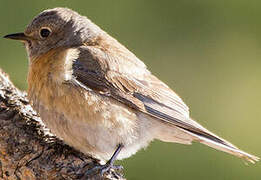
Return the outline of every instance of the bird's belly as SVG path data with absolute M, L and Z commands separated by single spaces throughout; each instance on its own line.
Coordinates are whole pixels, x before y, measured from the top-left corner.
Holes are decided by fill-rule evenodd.
M 98 159 L 107 160 L 111 157 L 117 146 L 120 143 L 124 145 L 123 151 L 119 154 L 118 159 L 126 158 L 137 152 L 141 148 L 146 146 L 153 139 L 150 133 L 149 125 L 147 125 L 148 120 L 140 119 L 135 111 L 110 98 L 99 95 L 93 92 L 87 92 L 84 94 L 80 94 L 79 91 L 75 91 L 71 89 L 71 93 L 66 93 L 66 96 L 58 96 L 63 93 L 57 93 L 57 95 L 52 97 L 52 101 L 46 101 L 46 99 L 35 98 L 34 104 L 42 119 L 48 128 L 57 136 L 62 139 L 68 144 L 74 147 L 84 153 L 90 154 Z

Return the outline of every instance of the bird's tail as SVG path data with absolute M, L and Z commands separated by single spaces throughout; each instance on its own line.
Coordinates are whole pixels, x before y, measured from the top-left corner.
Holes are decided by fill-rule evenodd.
M 201 131 L 205 133 L 194 132 L 188 129 L 180 128 L 184 131 L 194 137 L 193 138 L 193 139 L 200 142 L 201 143 L 216 149 L 233 155 L 243 159 L 250 162 L 254 164 L 256 162 L 260 160 L 260 158 L 256 156 L 249 154 L 239 149 L 235 146 L 229 142 L 223 139 L 212 133 L 206 129 L 201 126 L 202 127 Z

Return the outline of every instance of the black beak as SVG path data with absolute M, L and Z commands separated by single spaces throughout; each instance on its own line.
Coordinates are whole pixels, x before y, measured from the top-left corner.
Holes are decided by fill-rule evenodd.
M 27 36 L 23 33 L 15 33 L 13 34 L 9 34 L 4 36 L 3 38 L 11 39 L 16 40 L 29 41 L 30 39 L 31 38 Z

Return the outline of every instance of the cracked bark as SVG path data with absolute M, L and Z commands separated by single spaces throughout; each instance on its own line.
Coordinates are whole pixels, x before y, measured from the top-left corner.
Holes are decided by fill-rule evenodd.
M 20 91 L 13 85 L 6 74 L 0 69 L 0 179 L 11 180 L 17 179 L 18 180 L 49 179 L 53 180 L 68 179 L 83 179 L 84 172 L 100 164 L 99 161 L 89 156 L 85 155 L 66 145 L 60 140 L 50 133 L 48 129 L 43 125 L 40 119 L 30 105 L 26 97 L 26 93 Z M 88 179 L 118 179 L 123 180 L 122 172 L 118 172 L 114 169 L 111 169 L 110 172 L 101 177 L 99 173 L 95 172 L 88 177 Z

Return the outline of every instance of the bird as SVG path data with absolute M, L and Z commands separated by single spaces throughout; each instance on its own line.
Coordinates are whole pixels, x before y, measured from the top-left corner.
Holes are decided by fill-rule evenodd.
M 252 163 L 259 161 L 258 157 L 245 152 L 205 128 L 190 117 L 189 108 L 177 94 L 168 86 L 151 73 L 143 62 L 124 46 L 87 18 L 68 8 L 59 7 L 45 10 L 35 17 L 22 33 L 15 33 L 4 36 L 4 38 L 19 40 L 24 43 L 29 58 L 29 67 L 27 79 L 28 85 L 28 97 L 30 102 L 48 128 L 67 144 L 84 153 L 99 159 L 104 163 L 99 170 L 106 172 L 113 166 L 116 159 L 128 158 L 139 150 L 146 147 L 152 141 L 156 139 L 166 142 L 189 144 L 193 142 L 198 142 L 241 158 Z

